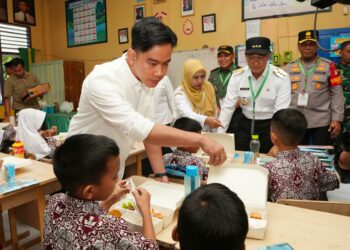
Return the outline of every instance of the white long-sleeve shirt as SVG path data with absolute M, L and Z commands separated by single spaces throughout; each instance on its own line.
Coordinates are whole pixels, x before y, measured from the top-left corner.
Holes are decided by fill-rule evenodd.
M 197 113 L 193 111 L 192 105 L 183 88 L 180 86 L 174 91 L 176 108 L 177 109 L 178 117 L 185 117 L 193 119 L 200 123 L 202 127 L 202 131 L 210 131 L 210 130 L 209 126 L 205 125 L 205 121 L 208 116 L 200 114 Z M 203 94 L 205 94 L 204 91 Z
M 97 65 L 84 81 L 82 88 L 80 100 L 77 114 L 72 118 L 69 129 L 69 135 L 88 133 L 98 135 L 105 135 L 115 140 L 119 146 L 120 152 L 121 166 L 119 172 L 120 179 L 124 172 L 125 162 L 132 147 L 136 141 L 143 141 L 149 134 L 154 125 L 154 108 L 154 89 L 148 88 L 135 77 L 127 64 L 125 54 L 123 56 L 111 62 L 108 62 L 101 65 Z
M 230 79 L 227 89 L 227 93 L 224 99 L 220 114 L 219 119 L 223 125 L 223 128 L 218 128 L 218 133 L 224 133 L 227 129 L 235 109 L 236 100 L 240 100 L 240 104 L 242 108 L 242 111 L 246 118 L 251 119 L 253 118 L 253 100 L 251 94 L 248 77 L 252 77 L 251 78 L 255 96 L 267 73 L 267 65 L 262 75 L 256 80 L 248 66 L 244 66 L 246 67 L 234 71 Z M 260 94 L 255 101 L 255 119 L 260 120 L 271 119 L 274 113 L 278 110 L 288 108 L 291 100 L 291 85 L 289 75 L 281 69 L 270 64 L 269 74 L 266 82 Z M 243 105 L 245 100 L 249 102 L 245 105 Z
M 177 118 L 177 114 L 175 102 L 174 97 L 174 92 L 171 81 L 170 80 L 168 76 L 164 76 L 163 78 L 158 84 L 155 89 L 155 97 L 154 95 L 155 103 L 155 110 L 156 118 L 155 122 L 157 123 L 164 124 L 168 124 L 173 122 Z

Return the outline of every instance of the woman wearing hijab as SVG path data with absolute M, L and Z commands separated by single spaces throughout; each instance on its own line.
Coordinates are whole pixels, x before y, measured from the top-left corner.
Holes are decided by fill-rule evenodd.
M 53 155 L 56 148 L 56 140 L 52 137 L 57 131 L 57 127 L 53 127 L 49 130 L 39 131 L 43 124 L 45 119 L 46 113 L 42 111 L 35 109 L 30 108 L 21 110 L 18 114 L 18 123 L 17 134 L 16 139 L 24 144 L 24 150 L 30 153 L 35 154 L 37 160 L 44 158 L 52 158 Z
M 213 86 L 206 80 L 206 71 L 201 61 L 194 59 L 189 59 L 184 63 L 182 81 L 181 86 L 176 89 L 174 93 L 175 95 L 175 101 L 179 117 L 187 117 L 195 120 L 199 122 L 203 128 L 203 131 L 212 131 L 221 125 L 220 121 L 215 117 L 217 108 L 216 105 L 215 92 Z

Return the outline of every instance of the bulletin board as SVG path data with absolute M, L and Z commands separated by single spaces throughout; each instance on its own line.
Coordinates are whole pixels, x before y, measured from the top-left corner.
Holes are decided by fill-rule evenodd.
M 106 0 L 72 0 L 65 3 L 66 13 L 67 46 L 68 47 L 72 47 L 92 44 L 99 43 L 107 42 L 107 32 L 106 9 Z
M 310 5 L 311 0 L 307 0 L 303 2 L 299 2 L 295 0 L 242 0 L 242 20 L 260 19 L 265 18 L 278 17 L 283 16 L 298 15 L 314 13 L 316 8 Z M 330 7 L 323 9 L 319 9 L 319 12 L 327 12 L 332 11 Z

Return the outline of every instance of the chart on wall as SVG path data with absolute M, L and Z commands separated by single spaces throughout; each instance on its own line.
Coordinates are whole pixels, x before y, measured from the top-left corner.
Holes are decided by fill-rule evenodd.
M 67 46 L 70 47 L 100 43 L 107 42 L 107 33 L 106 10 L 106 0 L 74 0 L 66 2 L 66 18 L 67 40 Z
M 264 18 L 284 16 L 293 15 L 298 15 L 311 13 L 315 12 L 316 8 L 310 5 L 311 0 L 305 0 L 304 2 L 300 2 L 295 0 L 242 0 L 242 20 L 259 19 Z M 329 7 L 322 10 L 319 10 L 319 12 L 329 11 L 332 9 Z

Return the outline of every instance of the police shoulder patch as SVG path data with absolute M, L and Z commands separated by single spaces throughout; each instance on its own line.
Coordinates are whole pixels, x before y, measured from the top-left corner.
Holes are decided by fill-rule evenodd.
M 283 70 L 279 68 L 275 67 L 273 70 L 273 74 L 274 74 L 280 78 L 283 79 L 287 77 L 288 75 L 288 73 L 287 73 Z

